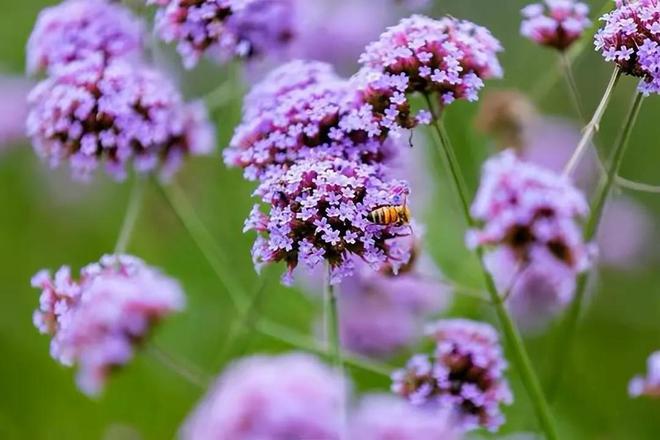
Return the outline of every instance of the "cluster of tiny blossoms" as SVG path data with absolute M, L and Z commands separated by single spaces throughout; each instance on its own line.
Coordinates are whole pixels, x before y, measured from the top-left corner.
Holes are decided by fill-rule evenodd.
M 393 380 L 392 391 L 408 399 L 413 404 L 426 406 L 440 410 L 451 410 L 459 426 L 467 430 L 482 427 L 495 432 L 504 421 L 500 408 L 500 404 L 511 404 L 512 396 L 503 374 L 506 366 L 496 332 L 490 325 L 462 319 L 453 319 L 438 322 L 429 326 L 428 333 L 436 342 L 436 352 L 431 356 L 421 354 L 413 356 L 404 369 L 396 371 L 392 376 Z
M 300 439 L 339 440 L 339 420 L 344 390 L 343 378 L 312 356 L 300 354 L 290 354 L 275 357 L 255 356 L 238 361 L 227 369 L 184 425 L 181 437 L 185 440 L 220 439 L 235 440 L 267 439 L 278 440 Z
M 631 397 L 647 396 L 652 397 L 660 397 L 660 351 L 656 351 L 650 355 L 647 361 L 647 367 L 648 371 L 646 376 L 639 375 L 634 377 L 629 384 L 628 390 Z
M 58 68 L 78 60 L 83 60 L 93 56 L 101 56 L 106 62 L 115 59 L 139 55 L 142 45 L 144 28 L 142 22 L 132 15 L 130 11 L 122 6 L 113 4 L 105 0 L 67 0 L 58 5 L 47 8 L 40 13 L 27 45 L 27 69 L 31 74 L 43 69 L 54 73 Z
M 481 229 L 468 231 L 467 240 L 469 247 L 486 246 L 493 248 L 486 257 L 486 261 L 497 282 L 535 265 L 551 268 L 558 274 L 573 276 L 589 267 L 592 248 L 583 242 L 582 233 L 577 220 L 588 213 L 588 205 L 582 193 L 573 186 L 569 179 L 538 166 L 520 161 L 509 149 L 492 158 L 485 164 L 481 184 L 471 210 L 474 218 L 483 222 Z M 507 282 L 498 282 L 501 288 Z
M 182 56 L 184 67 L 193 68 L 205 53 L 220 62 L 233 57 L 250 58 L 259 57 L 283 50 L 294 36 L 294 0 L 148 0 L 148 3 L 155 4 L 160 7 L 155 20 L 156 31 L 164 41 L 176 43 L 178 52 Z
M 135 348 L 147 337 L 150 330 L 158 321 L 183 307 L 184 297 L 178 284 L 135 257 L 106 255 L 97 263 L 93 263 L 81 269 L 79 280 L 73 279 L 69 267 L 61 267 L 52 278 L 47 271 L 38 272 L 32 279 L 32 286 L 42 290 L 39 309 L 34 313 L 34 324 L 42 333 L 52 335 L 51 346 L 51 355 L 64 365 L 78 365 L 77 383 L 82 391 L 90 395 L 98 394 L 102 389 L 110 373 L 116 368 L 126 364 L 133 357 Z
M 117 60 L 106 65 L 99 56 L 61 66 L 58 74 L 39 83 L 29 96 L 30 110 L 27 122 L 28 135 L 32 137 L 35 151 L 53 167 L 68 159 L 75 178 L 87 179 L 100 163 L 105 163 L 107 172 L 117 179 L 125 178 L 127 164 L 131 162 L 136 170 L 143 173 L 159 169 L 165 178 L 177 170 L 185 155 L 207 154 L 213 149 L 213 130 L 207 120 L 205 109 L 201 104 L 185 104 L 177 90 L 164 75 L 148 67 Z
M 387 131 L 410 128 L 419 123 L 429 123 L 430 117 L 428 112 L 411 115 L 409 95 L 416 92 L 426 95 L 435 95 L 441 105 L 445 106 L 458 99 L 476 100 L 485 80 L 502 76 L 502 69 L 496 56 L 501 49 L 500 44 L 487 29 L 470 22 L 449 17 L 436 20 L 420 15 L 414 15 L 389 28 L 378 40 L 368 45 L 360 60 L 363 70 L 356 75 L 362 100 L 377 119 L 382 130 Z
M 375 268 L 390 264 L 395 267 L 407 263 L 409 254 L 391 239 L 409 232 L 409 227 L 394 225 L 380 225 L 369 222 L 367 218 L 370 212 L 377 207 L 401 203 L 408 190 L 405 182 L 385 179 L 379 166 L 363 164 L 338 158 L 319 160 L 303 160 L 295 163 L 287 171 L 263 180 L 255 193 L 269 206 L 268 216 L 259 210 L 259 204 L 255 206 L 246 223 L 245 230 L 254 230 L 262 234 L 257 239 L 253 248 L 253 258 L 257 267 L 265 263 L 284 261 L 288 269 L 282 280 L 289 285 L 292 281 L 292 271 L 301 263 L 311 270 L 325 260 L 330 264 L 332 282 L 336 283 L 353 272 L 354 264 L 351 256 L 357 256 Z
M 383 159 L 382 139 L 373 139 L 352 125 L 350 130 L 345 128 L 350 106 L 350 88 L 348 82 L 336 75 L 330 65 L 321 62 L 293 61 L 274 70 L 252 89 L 246 98 L 242 122 L 236 129 L 229 147 L 224 152 L 226 165 L 244 168 L 246 178 L 251 180 L 262 179 L 267 175 L 280 172 L 298 161 L 314 158 L 340 157 L 357 162 L 369 163 Z
M 545 4 L 539 3 L 529 5 L 522 9 L 523 21 L 521 25 L 521 34 L 538 44 L 555 48 L 562 51 L 570 47 L 583 33 L 585 29 L 589 27 L 591 23 L 588 17 L 589 11 L 588 5 L 576 0 L 545 0 Z
M 601 20 L 605 23 L 595 36 L 595 46 L 602 54 L 606 60 L 615 62 L 624 73 L 644 79 L 639 84 L 639 91 L 646 95 L 660 93 L 660 7 L 657 0 L 643 0 L 631 1 L 617 0 L 615 10 L 603 16 Z

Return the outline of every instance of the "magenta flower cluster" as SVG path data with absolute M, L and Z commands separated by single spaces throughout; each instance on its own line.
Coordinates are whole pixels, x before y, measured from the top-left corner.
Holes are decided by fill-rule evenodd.
M 650 355 L 647 361 L 647 371 L 646 375 L 640 375 L 636 376 L 630 381 L 628 389 L 629 395 L 632 397 L 646 396 L 653 397 L 660 397 L 660 351 L 656 351 Z
M 396 371 L 392 376 L 393 381 L 392 390 L 416 405 L 452 411 L 458 425 L 467 430 L 482 427 L 495 432 L 504 421 L 499 405 L 512 403 L 512 395 L 503 374 L 506 365 L 496 332 L 490 325 L 462 319 L 441 320 L 429 326 L 428 333 L 435 341 L 436 349 L 433 355 L 420 354 L 412 357 L 404 369 Z
M 88 395 L 98 394 L 102 389 L 110 373 L 131 360 L 137 347 L 144 341 L 153 326 L 168 315 L 183 308 L 184 296 L 178 283 L 134 257 L 125 255 L 106 255 L 97 263 L 93 263 L 81 269 L 78 281 L 73 277 L 69 267 L 65 266 L 59 269 L 52 278 L 47 271 L 38 272 L 32 279 L 32 286 L 42 290 L 39 309 L 34 313 L 34 323 L 41 333 L 52 335 L 51 355 L 63 365 L 78 365 L 77 383 L 80 389 Z
M 142 22 L 127 9 L 104 0 L 67 0 L 56 6 L 46 8 L 40 13 L 27 45 L 27 69 L 30 74 L 44 69 L 51 73 L 72 62 L 99 56 L 106 63 L 118 58 L 139 57 L 142 48 L 144 28 Z
M 390 239 L 410 231 L 404 226 L 372 224 L 367 220 L 368 214 L 379 206 L 401 203 L 402 197 L 409 192 L 405 182 L 385 179 L 379 166 L 362 164 L 337 158 L 333 159 L 299 161 L 290 167 L 287 171 L 264 180 L 255 192 L 269 208 L 267 215 L 260 211 L 259 204 L 255 206 L 246 223 L 245 230 L 254 230 L 261 233 L 253 246 L 253 258 L 257 267 L 265 263 L 284 261 L 288 269 L 283 278 L 284 283 L 292 283 L 292 271 L 301 263 L 311 270 L 326 260 L 330 265 L 332 282 L 336 283 L 353 272 L 354 264 L 351 256 L 358 256 L 376 269 L 387 263 L 396 266 L 407 263 L 409 255 Z
M 409 95 L 414 92 L 436 96 L 441 105 L 445 106 L 458 99 L 476 100 L 485 79 L 501 77 L 502 69 L 496 56 L 502 47 L 487 29 L 470 22 L 449 17 L 436 20 L 420 15 L 414 15 L 389 28 L 378 40 L 368 45 L 360 59 L 364 71 L 358 74 L 358 81 L 363 100 L 374 114 L 384 132 L 414 127 L 417 123 L 428 123 L 431 119 L 427 111 L 412 116 Z
M 595 49 L 601 52 L 606 61 L 613 61 L 625 73 L 642 79 L 638 88 L 645 95 L 656 94 L 660 93 L 660 8 L 657 0 L 640 0 L 632 1 L 616 0 L 617 8 L 600 18 L 604 25 L 595 36 Z
M 272 440 L 306 439 L 339 440 L 340 413 L 345 385 L 343 378 L 312 356 L 299 354 L 277 356 L 256 356 L 237 361 L 225 371 L 184 425 L 181 435 L 184 440 L 218 439 L 235 440 L 267 439 Z
M 521 34 L 538 44 L 555 48 L 562 51 L 570 47 L 584 32 L 592 24 L 588 17 L 589 11 L 588 5 L 578 0 L 545 0 L 544 3 L 531 4 L 522 9 L 523 20 L 521 26 Z
M 190 69 L 195 66 L 203 55 L 207 54 L 221 62 L 233 57 L 245 58 L 249 59 L 283 51 L 295 35 L 294 20 L 294 0 L 148 0 L 148 2 L 160 6 L 155 21 L 156 31 L 164 41 L 176 44 L 185 66 Z
M 110 175 L 117 179 L 126 177 L 127 165 L 131 162 L 136 171 L 143 173 L 159 169 L 165 178 L 177 170 L 183 158 L 188 155 L 208 154 L 213 149 L 213 130 L 207 120 L 205 109 L 201 104 L 185 104 L 174 86 L 164 75 L 148 67 L 115 60 L 107 64 L 97 55 L 85 60 L 74 62 L 60 68 L 58 74 L 39 83 L 29 95 L 30 111 L 27 122 L 28 135 L 32 138 L 36 152 L 54 168 L 64 161 L 68 161 L 76 178 L 87 179 L 102 162 Z
M 473 217 L 484 223 L 480 229 L 469 231 L 466 238 L 469 247 L 485 246 L 490 249 L 486 257 L 486 262 L 501 290 L 507 291 L 517 279 L 516 275 L 536 266 L 541 268 L 559 278 L 573 279 L 576 274 L 588 268 L 592 256 L 591 246 L 584 243 L 578 220 L 587 215 L 589 207 L 582 193 L 573 186 L 569 179 L 538 166 L 520 161 L 511 151 L 506 151 L 486 161 L 479 189 L 471 209 Z

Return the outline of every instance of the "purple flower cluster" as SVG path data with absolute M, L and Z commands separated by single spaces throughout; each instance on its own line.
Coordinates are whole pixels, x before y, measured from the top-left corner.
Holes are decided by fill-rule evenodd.
M 393 373 L 393 392 L 407 398 L 411 403 L 446 410 L 451 410 L 462 428 L 468 430 L 482 427 L 495 432 L 504 421 L 500 408 L 500 404 L 511 404 L 512 396 L 503 374 L 506 366 L 496 332 L 490 325 L 462 319 L 438 321 L 429 327 L 428 334 L 436 341 L 436 349 L 433 355 L 415 355 L 408 363 L 406 367 Z
M 600 18 L 606 24 L 599 30 L 595 37 L 595 44 L 596 50 L 600 51 L 606 60 L 615 62 L 624 73 L 644 79 L 639 86 L 639 91 L 646 95 L 660 93 L 660 8 L 657 0 L 640 0 L 634 1 L 616 0 L 616 9 Z
M 647 367 L 648 371 L 646 376 L 637 376 L 632 379 L 629 384 L 628 391 L 631 397 L 647 396 L 652 397 L 660 397 L 660 350 L 650 355 L 647 362 Z
M 360 405 L 351 420 L 351 438 L 362 440 L 455 440 L 462 438 L 461 432 L 453 425 L 449 414 L 443 414 L 431 409 L 412 405 L 404 400 L 398 399 L 392 396 L 378 395 L 371 395 L 363 398 Z
M 284 49 L 295 35 L 294 22 L 294 0 L 149 0 L 148 2 L 159 6 L 155 24 L 157 32 L 165 42 L 176 42 L 178 51 L 186 68 L 193 68 L 205 53 L 219 61 L 223 61 L 232 57 L 252 58 L 265 56 Z
M 331 157 L 341 157 L 358 162 L 376 162 L 382 154 L 381 141 L 358 135 L 357 130 L 343 128 L 346 124 L 342 119 L 347 112 L 349 95 L 348 82 L 336 76 L 330 65 L 318 62 L 292 61 L 274 70 L 247 95 L 242 123 L 236 130 L 229 148 L 224 151 L 225 162 L 230 166 L 238 166 L 245 169 L 245 177 L 251 180 L 262 179 L 266 175 L 280 172 L 292 164 L 305 159 Z
M 480 187 L 472 207 L 472 216 L 484 223 L 480 230 L 468 231 L 467 240 L 469 247 L 485 246 L 493 248 L 486 256 L 486 263 L 493 274 L 500 290 L 507 291 L 515 283 L 518 275 L 533 266 L 539 266 L 558 275 L 572 277 L 590 265 L 591 247 L 583 243 L 582 232 L 576 220 L 588 214 L 588 205 L 583 195 L 571 183 L 568 178 L 560 176 L 546 169 L 520 161 L 511 151 L 506 151 L 492 158 L 486 163 Z
M 404 182 L 385 179 L 380 166 L 362 164 L 337 158 L 320 160 L 310 159 L 296 162 L 287 171 L 264 180 L 255 192 L 269 208 L 268 215 L 262 213 L 256 204 L 246 223 L 245 230 L 254 230 L 262 234 L 257 239 L 253 248 L 253 258 L 257 267 L 265 263 L 284 261 L 288 269 L 283 278 L 286 285 L 292 282 L 292 272 L 301 262 L 311 270 L 325 260 L 330 264 L 332 281 L 336 283 L 353 272 L 354 264 L 351 256 L 355 255 L 377 269 L 389 263 L 396 268 L 408 261 L 409 256 L 393 238 L 408 233 L 409 228 L 397 225 L 377 225 L 366 220 L 372 209 L 385 205 L 400 204 L 409 190 Z
M 75 177 L 85 179 L 103 162 L 108 173 L 117 179 L 125 178 L 127 165 L 130 161 L 138 172 L 148 172 L 159 168 L 164 177 L 170 176 L 179 166 L 184 156 L 210 153 L 213 147 L 213 130 L 207 120 L 204 107 L 198 104 L 185 104 L 179 93 L 169 80 L 158 72 L 143 65 L 135 65 L 119 60 L 107 64 L 97 55 L 82 61 L 74 62 L 62 67 L 57 74 L 38 84 L 29 96 L 30 111 L 27 122 L 28 135 L 32 137 L 35 151 L 54 168 L 67 159 Z
M 64 365 L 78 365 L 77 383 L 80 389 L 88 395 L 98 394 L 102 389 L 110 373 L 115 369 L 129 362 L 134 355 L 135 348 L 145 339 L 153 326 L 164 317 L 182 308 L 184 304 L 184 297 L 179 284 L 135 257 L 106 255 L 97 263 L 92 263 L 81 270 L 79 280 L 74 280 L 68 266 L 61 267 L 52 278 L 47 271 L 38 272 L 32 279 L 32 286 L 42 290 L 39 309 L 34 313 L 34 323 L 41 333 L 52 335 L 51 346 L 51 355 Z
M 591 24 L 588 17 L 589 11 L 588 5 L 577 0 L 545 0 L 544 3 L 531 4 L 522 9 L 523 20 L 521 26 L 521 34 L 538 44 L 555 48 L 562 51 L 570 47 L 583 33 Z
M 238 361 L 225 371 L 203 401 L 188 419 L 182 430 L 182 439 L 187 440 L 220 439 L 225 440 L 254 440 L 261 439 L 278 440 L 301 439 L 335 440 L 339 438 L 339 422 L 345 384 L 343 379 L 315 358 L 308 355 L 290 354 L 274 357 L 256 356 Z
M 142 48 L 143 24 L 127 9 L 104 0 L 67 0 L 58 5 L 47 8 L 40 13 L 27 45 L 27 69 L 31 74 L 43 69 L 51 73 L 71 62 L 82 60 L 98 55 L 106 62 L 119 58 L 138 56 Z
M 458 99 L 476 100 L 485 79 L 502 76 L 502 69 L 496 56 L 501 49 L 500 44 L 488 30 L 471 22 L 448 17 L 437 20 L 419 15 L 413 15 L 385 31 L 376 42 L 370 43 L 360 58 L 364 70 L 356 75 L 356 80 L 363 104 L 359 111 L 371 111 L 384 132 L 396 131 L 430 121 L 430 115 L 425 111 L 412 116 L 409 95 L 416 92 L 426 95 L 436 95 L 441 105 L 445 106 Z
M 28 113 L 27 102 L 27 96 L 33 85 L 30 81 L 17 77 L 0 74 L 0 95 L 2 98 L 0 101 L 0 154 L 7 147 L 25 138 L 25 122 Z

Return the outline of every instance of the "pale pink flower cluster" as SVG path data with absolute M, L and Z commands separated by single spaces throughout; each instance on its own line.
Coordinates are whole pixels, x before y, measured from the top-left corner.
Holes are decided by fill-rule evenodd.
M 629 395 L 632 397 L 646 396 L 653 397 L 660 397 L 660 351 L 656 351 L 650 355 L 647 361 L 647 371 L 646 375 L 640 375 L 636 376 L 630 381 L 628 389 Z
M 109 375 L 113 370 L 126 364 L 133 358 L 136 349 L 145 339 L 154 325 L 167 316 L 184 307 L 184 296 L 179 284 L 137 258 L 126 255 L 106 255 L 97 263 L 93 263 L 81 269 L 79 279 L 75 279 L 69 267 L 63 265 L 52 278 L 47 271 L 41 271 L 32 278 L 32 286 L 42 290 L 39 309 L 34 312 L 34 323 L 40 332 L 52 336 L 50 349 L 52 357 L 65 365 L 78 367 L 77 382 L 80 390 L 89 395 L 96 395 L 102 390 Z
M 565 50 L 581 37 L 586 28 L 590 26 L 591 22 L 588 17 L 589 9 L 588 4 L 575 0 L 545 0 L 544 3 L 531 4 L 522 9 L 523 21 L 521 25 L 521 34 L 535 42 L 541 45 L 553 47 L 559 50 Z

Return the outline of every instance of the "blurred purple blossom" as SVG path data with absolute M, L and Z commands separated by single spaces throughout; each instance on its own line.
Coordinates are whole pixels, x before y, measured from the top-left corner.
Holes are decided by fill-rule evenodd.
M 451 410 L 462 428 L 468 430 L 482 427 L 495 432 L 505 421 L 500 409 L 500 404 L 510 404 L 512 400 L 511 392 L 503 375 L 506 366 L 496 331 L 488 324 L 462 319 L 452 319 L 437 322 L 429 326 L 428 333 L 436 342 L 436 350 L 434 356 L 414 355 L 404 369 L 396 371 L 392 376 L 393 380 L 392 390 L 416 405 L 428 406 L 439 411 Z
M 6 147 L 25 138 L 25 122 L 28 113 L 27 98 L 29 91 L 33 86 L 32 83 L 21 78 L 0 74 L 0 153 Z
M 645 95 L 660 93 L 660 10 L 657 0 L 638 0 L 634 1 L 616 0 L 616 9 L 602 16 L 600 20 L 606 24 L 595 35 L 595 49 L 601 52 L 606 61 L 614 61 L 624 73 L 644 79 L 640 83 L 638 89 Z
M 591 24 L 588 17 L 589 11 L 588 5 L 578 0 L 545 0 L 544 2 L 531 4 L 522 9 L 523 20 L 521 26 L 521 34 L 535 42 L 541 45 L 553 47 L 563 51 L 570 47 L 583 33 Z
M 261 183 L 255 193 L 269 208 L 268 215 L 262 213 L 256 204 L 246 223 L 244 231 L 254 230 L 260 233 L 253 247 L 253 258 L 257 268 L 266 263 L 285 261 L 288 268 L 282 282 L 291 283 L 293 271 L 301 261 L 309 270 L 326 261 L 330 264 L 333 285 L 353 273 L 354 265 L 351 256 L 356 255 L 377 270 L 386 264 L 396 268 L 408 262 L 409 255 L 392 238 L 409 233 L 409 228 L 405 226 L 372 224 L 366 218 L 373 209 L 385 205 L 400 204 L 404 195 L 409 191 L 404 181 L 384 179 L 381 167 L 356 163 L 341 159 L 309 160 L 298 161 L 282 174 L 275 174 Z
M 134 355 L 135 348 L 144 341 L 153 326 L 164 317 L 183 308 L 184 296 L 178 283 L 133 256 L 105 255 L 99 262 L 88 265 L 80 271 L 80 278 L 75 280 L 68 266 L 61 267 L 52 278 L 47 271 L 41 271 L 32 278 L 32 286 L 42 290 L 39 309 L 34 313 L 34 323 L 41 333 L 52 335 L 50 350 L 52 357 L 67 366 L 78 365 L 77 384 L 85 394 L 96 395 L 102 390 L 109 375 L 115 369 L 128 363 Z
M 646 396 L 653 397 L 660 397 L 660 350 L 650 355 L 647 361 L 647 372 L 645 376 L 641 375 L 636 376 L 630 381 L 628 389 L 629 395 L 632 397 Z
M 31 74 L 44 69 L 51 73 L 69 63 L 86 59 L 90 57 L 99 57 L 106 63 L 118 58 L 129 57 L 139 57 L 142 48 L 144 28 L 142 22 L 125 7 L 103 0 L 66 0 L 56 6 L 46 8 L 40 13 L 27 45 L 27 71 Z
M 68 161 L 76 178 L 87 180 L 100 163 L 104 163 L 107 172 L 117 180 L 125 179 L 127 166 L 131 161 L 136 171 L 144 173 L 158 169 L 164 178 L 171 176 L 179 167 L 185 155 L 209 154 L 213 148 L 213 129 L 207 118 L 205 108 L 199 103 L 186 104 L 172 83 L 159 72 L 142 65 L 132 65 L 122 61 L 113 61 L 107 66 L 98 55 L 83 61 L 74 62 L 60 68 L 57 74 L 39 83 L 29 95 L 30 112 L 27 121 L 27 131 L 33 142 L 35 151 L 53 167 L 57 167 L 63 161 Z
M 148 0 L 148 2 L 160 6 L 155 21 L 156 31 L 163 40 L 170 43 L 174 42 L 186 68 L 193 68 L 205 53 L 217 61 L 223 62 L 233 57 L 249 59 L 267 56 L 283 51 L 295 36 L 294 19 L 294 0 Z
M 365 67 L 352 79 L 361 94 L 362 105 L 359 112 L 372 112 L 381 131 L 398 133 L 402 128 L 411 128 L 420 123 L 430 123 L 428 111 L 412 114 L 408 96 L 416 91 L 426 95 L 435 95 L 441 106 L 445 106 L 457 99 L 478 100 L 478 92 L 484 85 L 483 80 L 502 76 L 502 69 L 497 58 L 497 53 L 502 50 L 501 45 L 487 29 L 470 22 L 449 17 L 436 20 L 420 15 L 414 15 L 385 30 L 378 40 L 369 44 L 360 58 L 360 63 Z
M 205 440 L 209 439 L 226 440 L 283 440 L 298 439 L 337 440 L 339 436 L 339 419 L 345 386 L 344 379 L 312 356 L 296 353 L 282 356 L 255 356 L 237 361 L 229 366 L 186 422 L 182 429 L 181 436 L 184 440 Z
M 366 395 L 362 400 L 360 405 L 351 419 L 351 439 L 362 440 L 457 440 L 463 437 L 461 431 L 454 426 L 448 412 L 443 414 L 430 408 L 415 406 L 404 400 L 398 399 L 392 396 L 382 395 Z
M 582 193 L 575 188 L 567 177 L 561 176 L 541 167 L 520 161 L 511 151 L 506 151 L 488 160 L 484 167 L 481 184 L 471 210 L 475 219 L 483 222 L 481 229 L 469 231 L 466 238 L 469 247 L 485 246 L 490 249 L 486 255 L 486 262 L 502 292 L 512 287 L 508 282 L 515 282 L 517 274 L 537 265 L 553 272 L 557 276 L 572 278 L 589 267 L 592 257 L 592 248 L 583 241 L 582 232 L 577 220 L 586 216 L 589 209 L 587 202 Z

